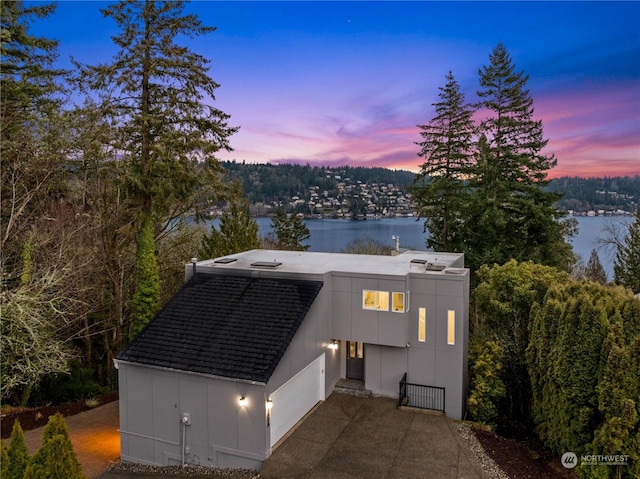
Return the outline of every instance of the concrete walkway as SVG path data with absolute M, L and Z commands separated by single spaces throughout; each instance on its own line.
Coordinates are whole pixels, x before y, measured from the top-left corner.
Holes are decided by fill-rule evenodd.
M 90 479 L 97 478 L 109 467 L 110 463 L 120 460 L 119 409 L 119 401 L 114 401 L 105 405 L 65 418 L 70 433 L 70 437 L 79 462 L 85 475 Z M 44 427 L 24 432 L 26 445 L 31 456 L 41 447 Z
M 485 475 L 456 431 L 454 422 L 442 415 L 434 415 L 419 411 L 397 408 L 395 400 L 387 398 L 360 398 L 334 393 L 302 422 L 272 453 L 263 466 L 260 476 L 266 479 L 298 478 L 321 479 L 360 478 L 364 479 L 393 478 L 486 479 Z

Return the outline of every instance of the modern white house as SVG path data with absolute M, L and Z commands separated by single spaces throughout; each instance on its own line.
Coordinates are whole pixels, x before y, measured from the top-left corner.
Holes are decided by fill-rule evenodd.
M 319 402 L 325 400 L 341 380 L 358 381 L 373 394 L 398 398 L 399 404 L 441 410 L 456 420 L 464 416 L 466 399 L 469 298 L 469 274 L 461 254 L 408 251 L 392 256 L 383 256 L 263 250 L 255 250 L 186 265 L 186 283 L 146 327 L 116 359 L 119 374 L 121 455 L 123 461 L 157 465 L 196 464 L 212 467 L 242 467 L 259 469 L 279 440 Z

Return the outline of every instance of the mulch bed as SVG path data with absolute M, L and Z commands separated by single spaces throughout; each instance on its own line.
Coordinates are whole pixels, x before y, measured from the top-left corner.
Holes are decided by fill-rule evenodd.
M 0 417 L 0 432 L 3 439 L 10 437 L 13 426 L 15 420 L 19 420 L 23 430 L 31 430 L 46 425 L 48 421 L 49 416 L 54 415 L 59 412 L 65 417 L 74 415 L 93 408 L 88 406 L 84 400 L 75 402 L 62 404 L 57 406 L 48 406 L 36 408 L 31 408 L 19 409 L 4 413 Z M 97 397 L 98 405 L 103 405 L 118 400 L 118 391 Z
M 570 470 L 565 468 L 561 465 L 560 458 L 542 446 L 538 441 L 532 440 L 521 441 L 500 436 L 493 432 L 474 427 L 474 433 L 486 452 L 511 479 L 576 479 Z

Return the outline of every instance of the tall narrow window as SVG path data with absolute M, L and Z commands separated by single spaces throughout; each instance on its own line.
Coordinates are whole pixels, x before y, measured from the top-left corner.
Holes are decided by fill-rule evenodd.
M 405 312 L 406 308 L 405 307 L 405 293 L 399 292 L 393 292 L 392 295 L 392 311 L 395 312 Z
M 418 342 L 425 342 L 426 338 L 426 308 L 420 307 L 418 311 L 419 312 L 418 333 Z
M 455 310 L 448 310 L 448 317 L 447 340 L 447 345 L 455 345 Z

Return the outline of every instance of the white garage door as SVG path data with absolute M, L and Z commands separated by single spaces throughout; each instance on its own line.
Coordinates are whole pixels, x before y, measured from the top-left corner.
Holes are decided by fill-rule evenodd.
M 271 411 L 270 430 L 271 447 L 285 434 L 312 408 L 316 405 L 318 401 L 324 400 L 324 378 L 325 358 L 324 353 L 304 369 L 274 392 L 271 396 L 273 406 Z

